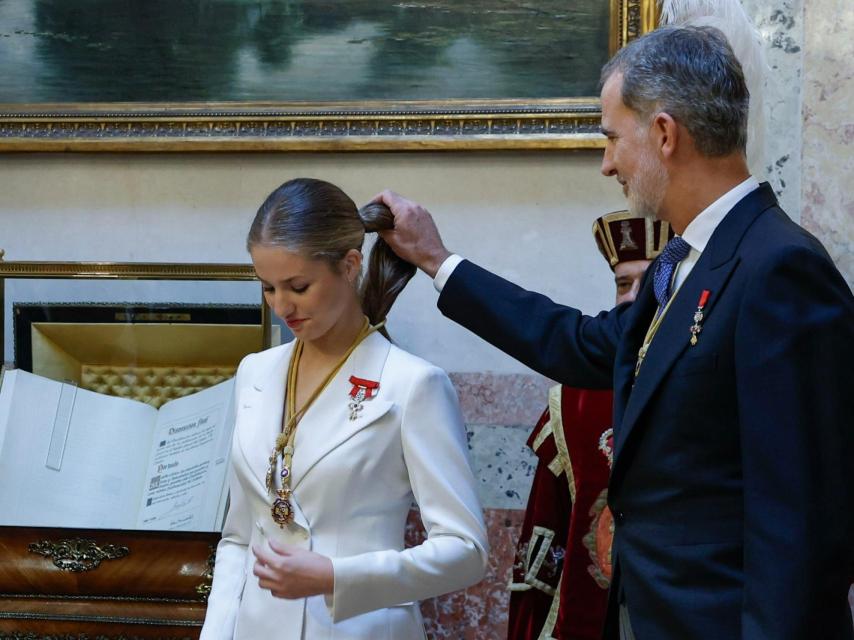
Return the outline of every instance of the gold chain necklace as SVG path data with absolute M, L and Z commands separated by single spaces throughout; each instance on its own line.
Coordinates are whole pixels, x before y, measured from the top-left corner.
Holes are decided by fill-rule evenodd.
M 665 306 L 655 316 L 645 335 L 642 345 L 639 350 L 635 368 L 634 376 L 637 380 L 642 365 L 653 340 L 665 316 L 669 310 L 672 303 L 681 288 L 681 285 L 672 293 Z
M 271 510 L 273 520 L 282 528 L 293 521 L 294 516 L 291 501 L 292 492 L 290 486 L 291 469 L 297 425 L 300 419 L 340 370 L 357 346 L 372 333 L 384 326 L 384 321 L 373 327 L 365 317 L 364 323 L 354 341 L 336 364 L 315 389 L 301 408 L 296 411 L 296 390 L 299 365 L 303 351 L 304 342 L 297 340 L 290 361 L 287 375 L 286 398 L 282 432 L 277 436 L 274 448 L 271 453 L 265 482 L 268 493 L 273 499 Z M 274 488 L 273 478 L 280 459 L 281 463 L 280 478 L 282 486 L 278 489 Z

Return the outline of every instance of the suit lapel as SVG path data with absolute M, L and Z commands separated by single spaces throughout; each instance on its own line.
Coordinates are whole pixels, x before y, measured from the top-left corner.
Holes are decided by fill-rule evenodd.
M 615 443 L 615 462 L 636 424 L 638 418 L 667 373 L 689 345 L 691 335 L 690 330 L 701 293 L 704 289 L 710 291 L 710 297 L 704 308 L 704 315 L 707 319 L 712 313 L 738 260 L 734 259 L 718 269 L 709 269 L 709 254 L 704 252 L 675 297 L 654 338 L 629 396 Z
M 328 386 L 302 418 L 297 430 L 293 463 L 292 487 L 296 490 L 317 463 L 326 455 L 344 443 L 357 433 L 385 414 L 394 405 L 384 395 L 381 385 L 376 396 L 363 402 L 363 408 L 354 421 L 349 419 L 350 392 L 352 385 L 349 380 L 352 375 L 369 380 L 380 381 L 391 344 L 380 334 L 375 332 L 362 342 Z
M 634 382 L 634 373 L 639 348 L 642 344 L 645 333 L 653 318 L 657 305 L 653 288 L 653 280 L 650 276 L 657 264 L 653 262 L 648 269 L 636 300 L 632 305 L 630 312 L 631 316 L 627 319 L 626 328 L 616 357 L 614 379 L 614 426 L 615 450 L 620 438 L 620 428 Z
M 641 307 L 626 330 L 625 340 L 629 352 L 623 354 L 627 364 L 630 359 L 632 366 L 622 366 L 614 385 L 617 391 L 614 470 L 640 416 L 664 378 L 676 361 L 689 345 L 694 315 L 702 290 L 709 290 L 710 296 L 704 308 L 704 317 L 709 318 L 723 294 L 725 286 L 739 261 L 736 250 L 746 230 L 763 211 L 776 204 L 776 199 L 769 185 L 765 183 L 740 201 L 727 215 L 714 232 L 701 256 L 675 297 L 648 351 L 633 387 L 634 361 L 655 309 L 655 301 L 651 279 L 646 284 L 638 301 Z
M 268 366 L 256 372 L 253 380 L 239 392 L 237 409 L 241 428 L 237 429 L 237 437 L 238 443 L 252 473 L 260 486 L 261 493 L 266 496 L 265 476 L 270 455 L 275 445 L 276 438 L 281 429 L 287 368 L 293 348 L 294 342 L 278 347 L 279 352 Z

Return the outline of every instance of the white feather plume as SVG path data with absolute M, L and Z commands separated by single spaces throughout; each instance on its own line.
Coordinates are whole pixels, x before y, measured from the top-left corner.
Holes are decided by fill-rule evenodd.
M 764 175 L 764 152 L 765 122 L 763 104 L 764 87 L 768 68 L 765 58 L 764 43 L 762 37 L 739 0 L 661 0 L 661 24 L 675 25 L 713 26 L 723 32 L 741 65 L 750 95 L 747 153 L 748 163 L 754 176 Z

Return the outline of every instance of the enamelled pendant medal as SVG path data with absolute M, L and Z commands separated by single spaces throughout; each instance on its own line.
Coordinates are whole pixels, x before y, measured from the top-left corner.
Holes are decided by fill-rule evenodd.
M 292 505 L 290 500 L 292 493 L 289 487 L 290 471 L 288 464 L 292 458 L 293 448 L 286 444 L 281 447 L 282 462 L 279 474 L 281 484 L 280 488 L 275 489 L 273 485 L 273 478 L 277 464 L 278 453 L 280 449 L 278 440 L 285 434 L 281 434 L 277 440 L 277 446 L 270 457 L 266 478 L 266 487 L 269 495 L 275 496 L 272 503 L 271 512 L 272 519 L 282 528 L 292 522 L 294 517 Z
M 694 314 L 693 319 L 693 324 L 690 328 L 691 337 L 690 340 L 690 345 L 695 347 L 698 342 L 698 337 L 702 329 L 702 323 L 704 319 L 704 308 L 708 301 L 710 294 L 710 290 L 703 290 L 700 296 L 697 309 Z

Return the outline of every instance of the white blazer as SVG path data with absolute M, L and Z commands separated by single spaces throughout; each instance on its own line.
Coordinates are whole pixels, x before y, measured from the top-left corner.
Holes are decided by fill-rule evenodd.
M 273 522 L 264 481 L 270 453 L 281 427 L 286 373 L 294 342 L 245 357 L 235 378 L 236 420 L 229 475 L 230 505 L 216 556 L 214 578 L 201 640 L 263 639 L 270 640 L 422 640 L 425 636 L 417 600 L 466 587 L 483 578 L 488 555 L 488 545 L 474 478 L 468 462 L 466 437 L 456 395 L 444 371 L 392 345 L 377 332 L 365 339 L 302 418 L 297 429 L 292 467 L 294 523 L 283 529 Z M 259 587 L 250 546 L 264 537 L 307 548 L 331 558 L 334 571 L 334 595 L 291 600 L 277 598 Z M 375 398 L 365 400 L 357 420 L 349 420 L 350 375 L 381 382 Z M 428 539 L 416 547 L 404 549 L 405 522 L 414 497 L 419 506 Z

